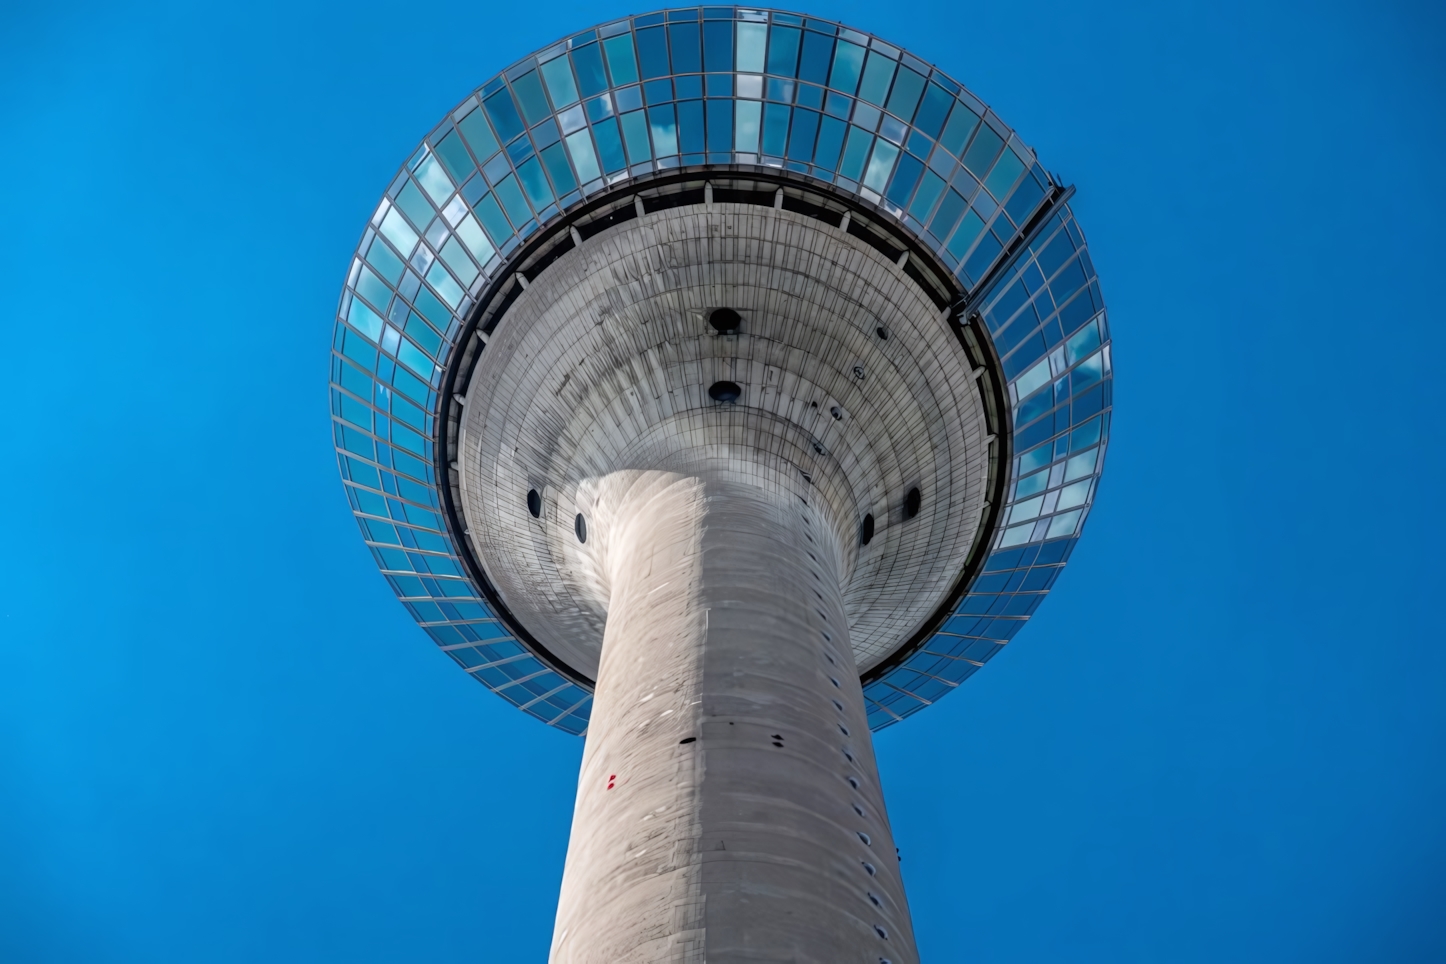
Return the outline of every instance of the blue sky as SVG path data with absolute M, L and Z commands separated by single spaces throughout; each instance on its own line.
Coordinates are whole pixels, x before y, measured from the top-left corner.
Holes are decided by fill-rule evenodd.
M 399 164 L 440 115 L 501 66 L 568 31 L 635 10 L 614 4 L 283 3 L 99 6 L 18 0 L 0 10 L 0 242 L 5 418 L 0 421 L 0 492 L 9 508 L 0 557 L 0 959 L 11 963 L 544 961 L 582 743 L 529 720 L 465 677 L 415 627 L 378 576 L 345 505 L 329 440 L 325 384 L 332 313 L 361 226 Z M 821 3 L 810 10 L 880 34 L 943 66 L 994 107 L 1069 183 L 1111 309 L 1116 369 L 1114 436 L 1100 499 L 1068 570 L 1028 629 L 956 695 L 877 739 L 922 953 L 926 961 L 1434 961 L 1446 959 L 1446 660 L 1441 639 L 1442 314 L 1443 13 L 1434 5 L 1192 2 L 1123 4 Z

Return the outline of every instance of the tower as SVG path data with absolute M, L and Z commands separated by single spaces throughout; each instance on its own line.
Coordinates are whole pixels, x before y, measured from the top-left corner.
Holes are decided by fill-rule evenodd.
M 411 614 L 463 669 L 531 715 L 587 739 L 551 957 L 555 961 L 917 961 L 913 932 L 869 736 L 948 694 L 1014 637 L 1053 583 L 1079 534 L 1100 473 L 1109 420 L 1110 348 L 1098 283 L 1064 188 L 1007 126 L 958 83 L 894 46 L 844 26 L 776 11 L 703 7 L 636 16 L 579 33 L 507 68 L 452 111 L 408 160 L 372 216 L 352 263 L 335 330 L 331 390 L 338 455 L 349 499 L 377 562 Z

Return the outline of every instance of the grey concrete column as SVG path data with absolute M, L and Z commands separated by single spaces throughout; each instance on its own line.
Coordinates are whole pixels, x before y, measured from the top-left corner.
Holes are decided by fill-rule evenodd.
M 917 954 L 844 618 L 835 527 L 807 497 L 771 479 L 748 483 L 749 469 L 734 464 L 725 472 L 630 472 L 604 481 L 596 502 L 609 602 L 593 715 L 585 750 L 551 956 L 555 964 L 675 961 L 914 964 Z

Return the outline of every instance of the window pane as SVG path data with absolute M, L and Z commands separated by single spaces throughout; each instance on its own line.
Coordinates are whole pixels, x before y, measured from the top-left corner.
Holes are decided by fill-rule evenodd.
M 541 71 L 553 103 L 559 108 L 575 103 L 579 97 L 568 58 L 561 56 L 543 65 Z
M 765 24 L 757 23 L 738 23 L 737 28 L 737 71 L 760 73 L 764 71 L 767 28 Z
M 791 77 L 795 75 L 800 37 L 800 31 L 795 28 L 776 26 L 771 27 L 767 64 L 767 73 Z
M 699 153 L 705 150 L 704 136 L 703 101 L 692 100 L 677 104 L 679 136 L 679 148 L 681 153 Z
M 818 126 L 820 115 L 813 111 L 800 108 L 796 111 L 788 145 L 788 157 L 793 160 L 806 162 L 812 159 L 814 141 Z
M 952 96 L 935 84 L 929 84 L 922 103 L 914 122 L 915 126 L 931 138 L 938 138 L 940 128 L 943 124 L 953 100 Z
M 901 68 L 896 77 L 893 90 L 888 99 L 887 110 L 906 121 L 912 118 L 913 112 L 923 90 L 924 78 L 908 68 Z
M 620 116 L 629 163 L 636 164 L 649 160 L 652 156 L 648 140 L 647 123 L 643 111 L 636 111 Z
M 513 82 L 513 88 L 529 126 L 538 123 L 550 114 L 549 106 L 536 71 L 530 71 Z
M 474 169 L 473 163 L 459 135 L 455 132 L 450 132 L 434 148 L 437 156 L 455 181 L 461 184 Z
M 524 129 L 509 91 L 504 88 L 484 100 L 484 107 L 489 119 L 503 142 L 509 141 Z
M 480 107 L 468 114 L 459 124 L 459 129 L 479 161 L 484 161 L 497 151 L 498 143 Z
M 769 103 L 765 107 L 762 154 L 781 157 L 785 150 L 788 127 L 791 110 L 786 105 Z
M 701 71 L 698 27 L 696 23 L 669 24 L 668 32 L 672 58 L 672 73 L 695 73 Z M 728 26 L 725 24 L 715 24 L 712 26 Z M 731 49 L 727 61 L 731 62 Z
M 608 84 L 603 66 L 600 48 L 598 44 L 590 44 L 584 47 L 574 49 L 571 53 L 582 97 L 592 96 L 606 89 Z
M 608 67 L 614 87 L 638 82 L 638 74 L 632 39 L 631 35 L 626 33 L 603 41 Z
M 604 170 L 610 173 L 621 170 L 627 166 L 617 125 L 614 120 L 608 119 L 595 124 L 594 131 L 598 149 Z
M 736 102 L 736 134 L 734 146 L 735 151 L 757 154 L 759 146 L 761 102 L 740 100 Z
M 814 164 L 831 171 L 835 170 L 847 125 L 833 117 L 824 117 L 821 122 L 817 143 Z
M 557 193 L 563 195 L 575 189 L 577 185 L 561 144 L 553 144 L 541 152 L 542 161 L 548 175 Z
M 655 151 L 658 156 L 666 156 L 678 153 L 678 144 L 676 120 L 672 104 L 660 107 L 649 108 L 648 117 Z
M 512 229 L 497 200 L 491 193 L 478 200 L 474 206 L 474 211 L 495 244 L 500 246 L 513 233 Z
M 601 174 L 588 132 L 584 129 L 577 132 L 566 138 L 567 147 L 579 177 L 584 183 L 599 178 Z
M 802 79 L 822 85 L 827 82 L 834 44 L 834 38 L 811 31 L 805 31 L 803 47 L 798 76 Z
M 531 212 L 514 175 L 509 175 L 496 186 L 494 193 L 502 205 L 513 225 L 520 227 L 531 219 Z
M 704 68 L 711 72 L 728 71 L 733 69 L 733 23 L 729 21 L 715 22 L 704 24 Z
M 1002 138 L 986 125 L 982 125 L 963 159 L 964 165 L 977 177 L 982 178 L 988 171 L 1003 144 Z
M 926 171 L 917 193 L 909 208 L 909 213 L 921 222 L 926 220 L 929 213 L 945 186 L 945 181 L 932 171 Z
M 733 149 L 733 102 L 729 100 L 715 100 L 706 101 L 707 121 L 707 145 L 710 152 L 726 152 Z
M 642 77 L 647 79 L 665 76 L 670 73 L 666 40 L 662 27 L 654 27 L 637 31 L 637 44 Z
M 882 139 L 877 139 L 869 165 L 862 182 L 866 186 L 878 192 L 882 192 L 899 154 L 898 147 Z
M 996 199 L 1003 200 L 1024 169 L 1024 162 L 1011 150 L 1005 150 L 984 182 L 984 186 Z
M 874 139 L 873 135 L 855 126 L 850 126 L 842 160 L 839 167 L 839 175 L 854 181 L 861 177 L 871 144 Z
M 517 175 L 534 209 L 539 210 L 548 205 L 553 199 L 553 194 L 537 158 L 533 157 L 518 166 Z
M 845 41 L 839 41 L 828 83 L 833 88 L 852 95 L 857 87 L 865 55 L 864 48 Z
M 944 131 L 939 140 L 942 146 L 956 157 L 960 155 L 970 135 L 979 121 L 978 116 L 961 103 L 956 102 Z
M 858 96 L 868 102 L 878 106 L 883 106 L 892 80 L 896 64 L 875 50 L 869 54 Z

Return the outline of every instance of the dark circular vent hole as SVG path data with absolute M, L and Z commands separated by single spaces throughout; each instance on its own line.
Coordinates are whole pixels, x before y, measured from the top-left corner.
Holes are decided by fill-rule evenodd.
M 841 409 L 837 406 L 831 406 L 830 413 L 835 420 L 841 420 L 843 416 Z
M 881 325 L 876 328 L 876 334 L 879 339 L 883 340 L 887 340 L 888 336 L 888 330 L 883 326 Z
M 871 542 L 875 531 L 875 522 L 872 514 L 866 514 L 862 523 L 861 532 L 861 543 L 866 546 Z
M 584 516 L 579 512 L 575 518 L 575 533 L 580 543 L 585 543 L 587 539 L 587 525 Z
M 539 492 L 535 489 L 531 489 L 528 493 L 527 498 L 527 506 L 530 513 L 534 518 L 539 518 L 541 513 L 542 503 Z
M 729 333 L 737 330 L 741 324 L 741 317 L 737 312 L 729 308 L 717 308 L 709 315 L 709 324 L 720 333 Z
M 696 741 L 696 737 L 688 737 L 679 741 L 679 745 L 690 744 Z
M 733 403 L 742 395 L 741 387 L 733 382 L 724 380 L 716 382 L 707 390 L 709 395 L 714 401 L 725 403 Z
M 921 505 L 921 494 L 919 488 L 915 487 L 910 489 L 906 496 L 905 507 L 905 516 L 910 519 L 914 518 L 919 512 Z

